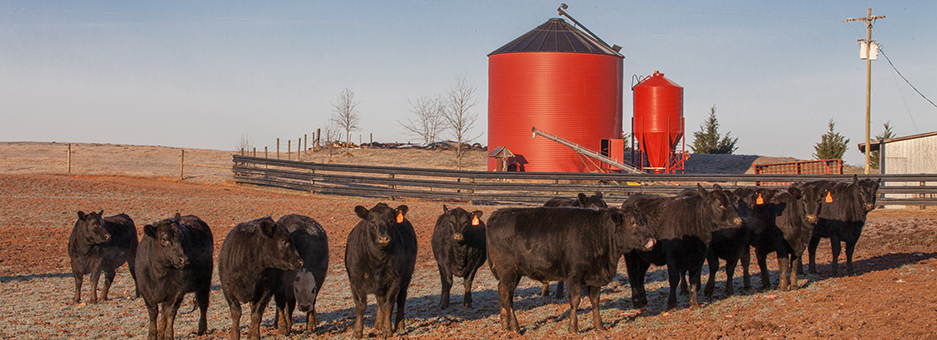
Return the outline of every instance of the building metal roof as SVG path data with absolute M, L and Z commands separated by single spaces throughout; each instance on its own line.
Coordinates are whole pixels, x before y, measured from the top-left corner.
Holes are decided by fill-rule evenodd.
M 937 136 L 937 131 L 932 132 L 924 133 L 919 134 L 893 138 L 889 139 L 881 140 L 874 140 L 870 141 L 870 147 L 871 151 L 878 151 L 883 143 L 884 144 L 909 140 L 934 136 Z M 861 153 L 865 153 L 865 143 L 863 142 L 858 144 L 858 148 Z
M 551 18 L 546 22 L 489 54 L 489 56 L 496 54 L 527 52 L 566 52 L 600 54 L 624 57 L 619 53 L 613 50 L 609 46 L 598 41 L 560 18 Z

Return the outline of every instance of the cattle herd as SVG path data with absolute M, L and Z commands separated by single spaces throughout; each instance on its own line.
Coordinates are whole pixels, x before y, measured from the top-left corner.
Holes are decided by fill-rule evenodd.
M 482 222 L 482 212 L 444 206 L 432 234 L 431 247 L 439 269 L 441 288 L 438 308 L 447 309 L 453 277 L 461 277 L 465 290 L 462 306 L 472 307 L 472 281 L 486 261 L 498 284 L 501 329 L 521 333 L 514 310 L 514 292 L 522 276 L 544 283 L 543 294 L 547 294 L 549 281 L 558 281 L 556 297 L 563 296 L 563 282 L 568 288 L 570 333 L 578 332 L 577 309 L 584 294 L 592 305 L 592 321 L 596 331 L 605 331 L 599 312 L 600 289 L 615 278 L 620 257 L 625 257 L 633 307 L 646 307 L 645 276 L 651 264 L 667 267 L 670 288 L 667 309 L 677 309 L 677 291 L 681 286 L 689 295 L 689 306 L 697 308 L 703 263 L 708 261 L 710 275 L 704 293 L 712 296 L 720 259 L 725 261 L 727 280 L 725 295 L 732 295 L 734 267 L 741 261 L 744 288 L 750 288 L 748 265 L 752 247 L 762 274 L 762 289 L 771 287 L 766 255 L 776 253 L 779 270 L 778 289 L 796 289 L 804 250 L 809 252 L 809 271 L 816 274 L 815 253 L 821 238 L 830 238 L 832 251 L 832 275 L 837 275 L 841 241 L 846 243 L 846 274 L 853 275 L 852 257 L 868 213 L 875 208 L 879 180 L 853 178 L 851 182 L 820 181 L 795 184 L 783 191 L 743 187 L 728 191 L 715 184 L 710 190 L 700 185 L 672 197 L 638 194 L 629 197 L 620 207 L 608 208 L 601 195 L 551 199 L 541 208 L 500 208 Z M 213 265 L 213 236 L 210 227 L 198 217 L 177 215 L 145 226 L 139 240 L 134 222 L 126 214 L 104 217 L 103 212 L 79 213 L 67 246 L 76 286 L 73 302 L 79 302 L 83 276 L 91 274 L 91 303 L 97 302 L 97 284 L 102 271 L 106 276 L 100 299 L 105 301 L 117 268 L 126 262 L 136 285 L 136 296 L 142 296 L 149 316 L 148 339 L 172 339 L 174 319 L 186 293 L 195 293 L 195 304 L 200 313 L 197 334 L 205 334 Z M 306 332 L 314 332 L 317 324 L 315 302 L 328 268 L 328 240 L 325 229 L 311 217 L 293 214 L 275 221 L 268 216 L 236 225 L 226 236 L 218 255 L 218 275 L 231 318 L 230 339 L 240 339 L 241 305 L 250 303 L 249 339 L 259 339 L 263 312 L 272 297 L 276 302 L 275 326 L 281 334 L 290 334 L 294 307 L 307 314 Z M 354 210 L 360 220 L 346 239 L 345 264 L 356 313 L 353 335 L 361 338 L 368 294 L 376 296 L 376 329 L 386 338 L 403 328 L 405 304 L 417 257 L 417 239 L 405 204 L 394 208 L 381 202 L 370 209 L 358 205 Z

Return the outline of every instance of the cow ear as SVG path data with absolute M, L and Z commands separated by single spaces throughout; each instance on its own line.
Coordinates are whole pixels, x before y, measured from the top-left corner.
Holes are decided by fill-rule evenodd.
M 603 193 L 598 191 L 596 191 L 594 196 L 600 199 L 603 198 Z
M 102 217 L 104 216 L 103 211 L 104 210 L 100 210 L 98 213 L 98 215 Z
M 803 193 L 800 189 L 793 185 L 792 185 L 788 188 L 788 192 L 796 199 L 800 199 L 803 195 Z
M 697 190 L 700 196 L 704 198 L 708 198 L 708 194 L 709 194 L 706 190 L 701 184 L 697 183 Z
M 476 217 L 481 218 L 483 214 L 483 212 L 481 211 L 477 210 L 472 213 L 476 216 Z
M 366 208 L 360 205 L 358 205 L 354 209 L 359 218 L 363 219 L 367 219 L 369 212 Z
M 616 227 L 623 225 L 624 221 L 624 215 L 621 209 L 614 208 L 606 210 L 609 212 L 610 216 Z
M 81 220 L 83 220 L 85 217 L 86 216 L 84 212 L 82 211 L 78 211 L 77 214 L 78 214 L 78 218 Z
M 408 206 L 404 205 L 401 205 L 396 208 L 396 212 L 397 212 L 404 215 L 408 212 Z
M 144 234 L 155 239 L 156 237 L 156 228 L 153 226 L 148 224 L 144 226 Z
M 713 184 L 713 190 L 716 191 L 722 191 L 722 187 L 718 184 Z
M 586 202 L 588 198 L 584 193 L 580 193 L 579 192 L 578 197 L 579 202 L 585 205 Z
M 445 213 L 449 211 L 448 207 L 444 204 L 443 203 L 443 207 L 444 213 Z
M 181 219 L 181 215 L 178 211 L 174 216 L 173 219 L 177 221 L 180 221 Z
M 859 182 L 858 178 L 856 174 L 854 174 L 853 178 L 853 182 L 854 184 Z
M 270 220 L 265 219 L 260 221 L 260 228 L 263 234 L 268 237 L 270 238 L 274 237 L 276 225 L 274 221 L 272 224 Z

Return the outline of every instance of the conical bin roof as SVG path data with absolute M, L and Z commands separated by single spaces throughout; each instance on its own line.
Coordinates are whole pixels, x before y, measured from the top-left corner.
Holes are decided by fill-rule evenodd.
M 606 45 L 596 40 L 584 32 L 576 28 L 560 18 L 552 18 L 543 24 L 490 53 L 488 56 L 505 53 L 532 52 L 562 52 L 585 53 L 611 55 L 620 57 L 624 57 Z

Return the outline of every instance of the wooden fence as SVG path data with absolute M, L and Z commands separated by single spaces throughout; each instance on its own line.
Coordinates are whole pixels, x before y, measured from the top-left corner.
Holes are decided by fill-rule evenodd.
M 827 179 L 851 181 L 853 175 L 724 175 L 720 174 L 676 175 L 573 173 L 537 173 L 468 171 L 314 163 L 234 155 L 232 169 L 236 183 L 276 187 L 325 194 L 391 198 L 404 197 L 435 200 L 472 202 L 476 204 L 515 203 L 529 203 L 538 204 L 556 196 L 573 197 L 580 192 L 589 193 L 599 191 L 604 193 L 606 201 L 611 204 L 620 203 L 633 193 L 675 194 L 686 188 L 694 188 L 698 182 L 708 188 L 715 182 L 727 189 L 764 183 L 790 183 Z M 922 205 L 937 205 L 937 185 L 926 185 L 926 183 L 937 183 L 937 175 L 858 175 L 862 178 L 881 178 L 883 182 L 879 194 L 912 194 L 910 198 L 892 198 L 885 196 L 878 200 L 879 204 Z M 921 183 L 920 186 L 905 186 L 910 182 Z

